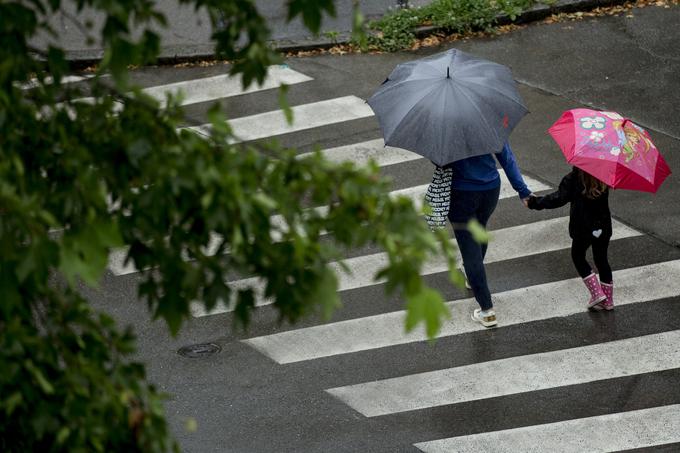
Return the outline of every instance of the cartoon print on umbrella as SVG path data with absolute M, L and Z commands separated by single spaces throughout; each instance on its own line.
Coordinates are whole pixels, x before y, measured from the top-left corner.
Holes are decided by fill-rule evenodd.
M 613 121 L 609 120 L 603 116 L 591 116 L 580 118 L 579 123 L 582 129 L 591 133 L 580 134 L 584 138 L 579 145 L 588 145 L 588 149 L 595 152 L 601 152 L 600 159 L 605 159 L 609 157 L 604 154 L 607 153 L 617 159 L 622 151 L 625 157 L 624 163 L 628 164 L 637 156 L 646 162 L 636 162 L 637 166 L 653 168 L 654 160 L 649 161 L 648 156 L 649 152 L 654 146 L 650 139 L 646 136 L 646 131 L 635 124 L 626 120 L 616 112 L 600 112 Z M 609 123 L 617 136 L 608 135 L 605 130 Z M 648 173 L 642 176 L 651 181 L 653 175 Z
M 629 122 L 622 122 L 616 121 L 612 125 L 620 136 L 621 143 L 623 144 L 623 152 L 626 157 L 626 162 L 631 161 L 637 154 L 647 155 L 653 145 L 649 139 L 645 135 L 646 131 L 634 124 Z M 644 146 L 642 150 L 641 148 L 640 143 Z
M 599 156 L 602 160 L 605 158 L 604 153 L 608 152 L 609 152 L 612 146 L 608 137 L 602 132 L 607 126 L 608 120 L 602 116 L 587 116 L 585 117 L 579 118 L 579 125 L 582 130 L 580 133 L 581 140 L 578 145 L 593 152 L 601 152 L 603 154 Z
M 550 133 L 559 145 L 568 162 L 591 174 L 612 187 L 655 192 L 664 180 L 671 172 L 646 130 L 615 112 L 604 112 L 587 109 L 573 109 L 564 112 L 560 119 L 549 129 Z
M 580 118 L 580 123 L 582 128 L 587 130 L 592 129 L 604 129 L 606 125 L 606 119 L 599 116 L 593 117 L 586 117 Z

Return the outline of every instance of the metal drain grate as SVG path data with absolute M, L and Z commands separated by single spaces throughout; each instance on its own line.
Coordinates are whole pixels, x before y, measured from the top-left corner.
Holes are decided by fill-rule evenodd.
M 202 344 L 196 344 L 192 345 L 184 346 L 177 351 L 179 355 L 190 358 L 197 358 L 206 357 L 212 355 L 221 351 L 221 347 L 213 343 L 204 343 Z

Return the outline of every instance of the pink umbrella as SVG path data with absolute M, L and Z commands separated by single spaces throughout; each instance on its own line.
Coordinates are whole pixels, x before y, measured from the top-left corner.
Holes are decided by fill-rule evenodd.
M 671 172 L 667 164 L 651 140 L 647 131 L 615 112 L 599 111 L 587 109 L 573 109 L 564 112 L 548 131 L 560 147 L 568 162 L 601 180 L 613 188 L 629 189 L 655 193 L 661 184 Z

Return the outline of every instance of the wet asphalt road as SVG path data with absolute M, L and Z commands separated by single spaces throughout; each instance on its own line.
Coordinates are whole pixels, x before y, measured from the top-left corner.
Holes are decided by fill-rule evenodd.
M 172 396 L 167 405 L 168 416 L 185 452 L 411 452 L 415 442 L 680 403 L 680 368 L 670 370 L 370 418 L 365 417 L 323 391 L 327 388 L 535 353 L 558 350 L 680 329 L 680 296 L 620 307 L 608 318 L 586 313 L 447 337 L 434 344 L 418 342 L 285 365 L 278 364 L 238 340 L 317 325 L 319 320 L 309 319 L 296 326 L 280 325 L 270 307 L 259 310 L 248 333 L 233 331 L 230 314 L 193 319 L 177 338 L 169 338 L 164 324 L 149 320 L 144 305 L 135 297 L 139 275 L 115 276 L 108 274 L 101 289 L 88 295 L 94 303 L 134 327 L 139 337 L 139 356 L 149 363 L 149 377 Z M 504 35 L 448 44 L 511 67 L 531 112 L 514 132 L 511 141 L 523 173 L 555 187 L 569 168 L 545 131 L 565 109 L 582 106 L 615 110 L 645 126 L 675 172 L 656 195 L 616 190 L 610 198 L 614 217 L 645 235 L 612 243 L 610 258 L 614 270 L 680 259 L 680 122 L 677 113 L 680 96 L 680 8 L 647 7 L 624 15 L 550 24 L 534 24 Z M 289 67 L 315 80 L 289 88 L 291 106 L 348 95 L 367 98 L 395 64 L 443 49 L 439 48 L 399 54 L 320 56 L 288 60 Z M 491 290 L 496 293 L 575 277 L 568 250 L 562 250 L 488 265 Z M 380 137 L 375 119 L 354 121 L 280 136 L 281 142 L 304 151 L 317 144 L 327 148 Z M 342 292 L 344 308 L 335 314 L 332 321 L 350 320 L 400 309 L 403 303 L 383 296 L 381 284 Z M 145 68 L 134 73 L 141 85 L 153 85 L 224 73 L 224 65 L 205 68 Z M 276 94 L 263 92 L 221 101 L 232 118 L 278 109 Z M 415 161 L 385 167 L 383 172 L 393 177 L 396 189 L 427 183 L 432 168 L 427 162 Z M 502 200 L 489 227 L 496 230 L 537 220 L 514 199 Z M 187 359 L 175 353 L 180 346 L 206 342 L 218 343 L 222 352 L 202 359 Z M 449 285 L 441 272 L 426 278 L 450 300 L 468 296 Z M 188 123 L 203 122 L 209 103 L 186 108 Z M 183 425 L 188 417 L 198 420 L 198 431 L 188 434 Z M 566 215 L 560 210 L 542 214 L 542 219 Z M 678 451 L 679 443 L 657 451 Z

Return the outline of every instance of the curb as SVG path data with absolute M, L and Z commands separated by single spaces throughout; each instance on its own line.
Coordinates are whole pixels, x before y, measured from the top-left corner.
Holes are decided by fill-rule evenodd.
M 499 14 L 496 18 L 496 25 L 521 24 L 535 22 L 546 18 L 554 14 L 563 13 L 569 13 L 581 11 L 588 11 L 600 7 L 620 5 L 627 3 L 630 0 L 557 0 L 553 5 L 536 5 L 524 11 L 513 20 L 508 16 Z M 331 42 L 327 39 L 318 39 L 310 42 L 302 41 L 279 41 L 276 49 L 282 52 L 295 52 L 308 51 L 331 48 L 337 45 L 350 44 L 350 33 L 341 33 L 335 42 Z M 432 26 L 423 26 L 415 29 L 414 32 L 417 38 L 422 38 L 439 32 L 446 33 L 446 29 L 442 27 Z
M 536 5 L 524 11 L 512 21 L 509 16 L 503 15 L 496 16 L 496 25 L 523 24 L 534 22 L 544 19 L 554 14 L 587 11 L 600 7 L 605 7 L 625 4 L 630 0 L 557 0 L 553 5 Z M 155 64 L 160 66 L 194 62 L 205 60 L 215 60 L 214 48 L 213 44 L 190 44 L 179 46 L 173 46 L 162 48 L 161 53 Z M 297 40 L 285 40 L 271 41 L 273 48 L 281 53 L 326 50 L 336 46 L 349 44 L 351 40 L 351 32 L 342 32 L 334 39 L 319 37 Z M 102 59 L 103 51 L 99 50 L 90 50 L 88 51 L 66 51 L 66 57 L 74 68 L 85 68 L 96 64 Z M 417 38 L 423 38 L 432 34 L 448 32 L 445 28 L 434 26 L 423 26 L 415 29 L 414 33 Z

